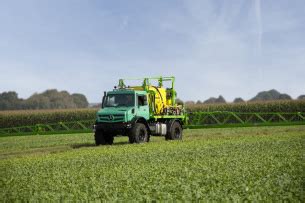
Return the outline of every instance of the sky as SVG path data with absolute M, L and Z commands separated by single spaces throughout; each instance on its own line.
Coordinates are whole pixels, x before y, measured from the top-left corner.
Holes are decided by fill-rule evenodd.
M 9 91 L 16 91 L 21 98 L 27 98 L 34 93 L 39 93 L 49 89 L 67 90 L 71 93 L 83 93 L 90 102 L 100 102 L 104 91 L 113 89 L 120 78 L 159 76 L 175 76 L 178 98 L 185 100 L 204 100 L 222 95 L 228 102 L 239 96 L 247 100 L 253 97 L 260 91 L 274 89 L 289 94 L 294 98 L 305 93 L 305 0 L 156 0 L 152 1 L 134 0 L 19 0 L 0 0 L 0 92 Z

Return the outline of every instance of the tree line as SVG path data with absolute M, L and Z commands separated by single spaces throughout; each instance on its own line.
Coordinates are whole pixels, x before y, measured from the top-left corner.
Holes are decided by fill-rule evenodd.
M 247 101 L 243 99 L 240 97 L 235 98 L 233 102 L 234 103 L 253 102 L 263 101 L 282 100 L 293 100 L 291 96 L 287 94 L 284 93 L 280 93 L 280 92 L 274 89 L 271 89 L 273 90 L 259 92 L 256 96 Z M 209 99 L 202 101 L 198 100 L 197 102 L 191 101 L 186 101 L 185 104 L 221 104 L 228 103 L 222 95 L 219 95 L 219 97 L 210 97 Z M 301 100 L 305 99 L 305 95 L 300 95 L 297 99 L 297 100 Z M 183 102 L 182 100 L 178 99 L 177 98 L 177 103 L 182 104 Z
M 17 93 L 13 91 L 6 92 L 0 93 L 0 110 L 11 110 L 32 109 L 55 109 L 78 108 L 84 108 L 88 107 L 88 102 L 86 97 L 82 94 L 77 93 L 71 94 L 66 91 L 58 91 L 55 89 L 51 89 L 45 91 L 41 93 L 36 93 L 31 96 L 27 99 L 23 99 L 19 98 Z
M 79 108 L 86 108 L 90 106 L 85 95 L 77 93 L 71 94 L 66 91 L 58 91 L 55 89 L 51 89 L 45 91 L 41 93 L 36 93 L 31 96 L 27 99 L 23 99 L 19 98 L 17 93 L 13 91 L 6 92 L 0 93 L 0 110 L 10 110 L 33 109 L 56 109 Z M 265 101 L 276 100 L 292 100 L 292 97 L 290 95 L 281 93 L 274 89 L 260 92 L 255 96 L 247 102 Z M 224 97 L 220 95 L 219 97 L 210 97 L 209 99 L 202 101 L 198 100 L 197 102 L 192 101 L 188 101 L 184 102 L 177 98 L 177 104 L 220 104 L 227 103 Z M 239 97 L 234 99 L 233 103 L 242 103 L 247 101 Z M 305 95 L 301 95 L 296 99 L 300 100 L 305 99 Z M 93 107 L 99 107 L 101 104 L 90 105 Z

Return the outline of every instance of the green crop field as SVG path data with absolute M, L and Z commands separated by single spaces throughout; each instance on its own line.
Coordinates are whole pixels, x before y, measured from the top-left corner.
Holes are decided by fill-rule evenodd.
M 4 111 L 0 111 L 0 128 L 8 128 L 20 126 L 29 126 L 39 124 L 46 124 L 62 122 L 80 121 L 91 120 L 94 122 L 96 114 L 98 109 L 90 108 L 85 109 L 64 109 L 42 110 L 22 110 Z M 248 113 L 251 112 L 257 113 L 264 112 L 274 112 L 287 113 L 304 112 L 305 108 L 305 100 L 299 100 L 283 101 L 278 101 L 254 102 L 243 103 L 239 103 L 235 104 L 234 103 L 226 104 L 200 104 L 190 105 L 186 106 L 186 112 L 196 112 L 200 111 L 203 112 L 224 111 Z
M 304 190 L 305 186 L 305 126 L 289 126 L 285 127 L 261 127 L 222 129 L 185 130 L 183 141 L 166 141 L 161 137 L 153 137 L 150 143 L 140 144 L 127 144 L 127 137 L 115 138 L 115 145 L 95 147 L 92 134 L 28 136 L 0 137 L 0 200 L 5 201 L 25 200 L 29 201 L 60 200 L 97 200 L 102 199 L 111 201 L 116 200 L 122 201 L 169 200 L 236 201 L 254 200 L 259 201 L 283 201 L 302 202 L 305 198 Z

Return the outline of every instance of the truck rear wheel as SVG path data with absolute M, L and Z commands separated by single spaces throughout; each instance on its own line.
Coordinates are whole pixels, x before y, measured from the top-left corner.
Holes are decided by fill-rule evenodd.
M 129 142 L 132 143 L 139 143 L 148 142 L 149 140 L 149 136 L 145 125 L 141 123 L 136 123 L 132 129 L 131 131 L 131 135 L 129 137 Z
M 169 130 L 165 137 L 167 141 L 168 140 L 181 140 L 182 138 L 182 128 L 179 122 L 177 121 L 173 121 L 175 122 L 171 125 Z

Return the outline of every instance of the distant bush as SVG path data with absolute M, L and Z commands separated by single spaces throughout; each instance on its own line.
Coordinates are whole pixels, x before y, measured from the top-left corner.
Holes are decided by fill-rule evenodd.
M 301 95 L 296 99 L 301 100 L 305 100 L 305 95 Z
M 233 102 L 234 103 L 244 103 L 245 102 L 242 98 L 238 97 L 239 98 L 235 98 Z
M 273 90 L 259 92 L 255 97 L 250 100 L 251 101 L 263 101 L 280 100 L 292 100 L 291 96 L 290 96 L 287 94 L 283 94 L 274 89 L 271 89 Z
M 176 103 L 179 105 L 183 105 L 184 103 L 181 99 L 177 98 L 176 99 Z
M 221 95 L 217 98 L 212 97 L 203 102 L 205 104 L 215 104 L 226 103 L 226 101 L 223 97 L 223 95 L 222 97 Z

